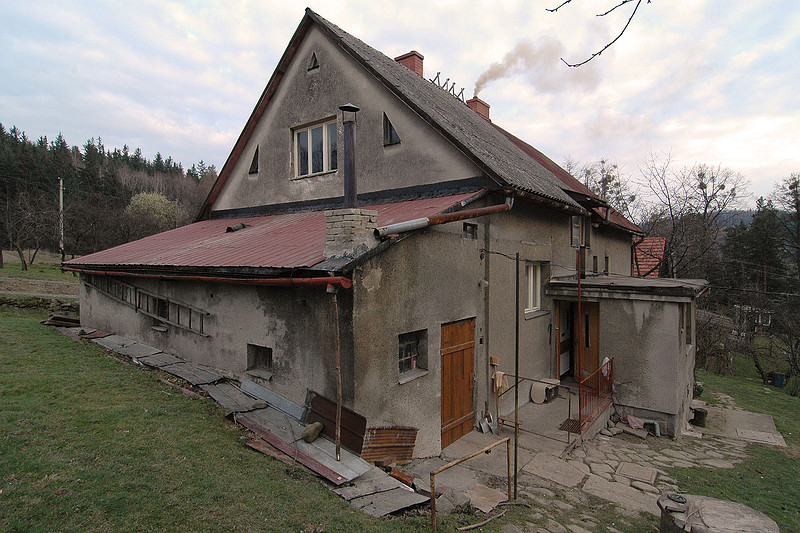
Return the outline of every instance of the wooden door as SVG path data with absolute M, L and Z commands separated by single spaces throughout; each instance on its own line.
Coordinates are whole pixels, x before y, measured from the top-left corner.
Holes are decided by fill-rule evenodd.
M 584 379 L 599 368 L 599 303 L 595 302 L 581 302 L 581 312 L 582 316 L 578 324 L 581 329 L 581 357 L 581 365 L 580 380 Z
M 441 446 L 443 449 L 472 430 L 474 417 L 473 401 L 474 349 L 474 318 L 443 325 L 441 329 Z

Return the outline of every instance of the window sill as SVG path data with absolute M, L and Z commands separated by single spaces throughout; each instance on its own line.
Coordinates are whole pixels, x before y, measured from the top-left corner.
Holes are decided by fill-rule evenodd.
M 245 372 L 251 376 L 260 378 L 266 380 L 270 380 L 273 375 L 273 373 L 267 370 L 263 369 L 253 368 L 255 369 L 250 369 Z
M 428 370 L 418 368 L 405 373 L 401 374 L 397 382 L 402 385 L 409 382 L 424 376 L 428 374 Z
M 155 325 L 151 326 L 152 329 L 159 332 L 164 332 L 168 331 L 168 326 L 164 325 Z
M 323 176 L 328 174 L 332 174 L 336 173 L 339 169 L 334 169 L 328 171 L 320 172 L 299 176 L 295 176 L 290 179 L 294 181 L 317 177 Z
M 550 310 L 537 309 L 535 310 L 525 310 L 524 315 L 524 320 L 528 320 L 548 315 L 550 314 Z

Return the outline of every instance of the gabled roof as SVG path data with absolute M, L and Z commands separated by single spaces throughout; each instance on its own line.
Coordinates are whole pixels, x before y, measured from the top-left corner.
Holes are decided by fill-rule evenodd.
M 209 216 L 210 208 L 233 169 L 257 123 L 263 114 L 302 41 L 312 24 L 316 26 L 436 130 L 456 146 L 481 169 L 501 186 L 509 186 L 564 208 L 579 212 L 585 209 L 563 190 L 568 187 L 547 168 L 527 154 L 490 123 L 473 111 L 462 101 L 313 12 L 308 8 L 305 14 L 223 168 L 217 182 L 208 196 L 201 216 Z
M 296 269 L 335 270 L 324 255 L 326 232 L 324 209 L 263 216 L 205 220 L 65 262 L 65 267 L 88 270 L 154 271 L 163 272 L 222 272 L 232 270 L 261 275 Z M 378 212 L 378 223 L 382 226 L 435 215 L 463 205 L 482 194 L 472 192 L 439 197 L 361 206 Z M 232 232 L 226 229 L 244 223 L 245 228 Z M 338 263 L 342 266 L 350 261 Z
M 663 263 L 666 250 L 666 237 L 645 237 L 635 244 L 634 249 L 634 255 L 633 274 L 637 277 L 648 277 L 655 278 L 659 277 L 661 267 Z

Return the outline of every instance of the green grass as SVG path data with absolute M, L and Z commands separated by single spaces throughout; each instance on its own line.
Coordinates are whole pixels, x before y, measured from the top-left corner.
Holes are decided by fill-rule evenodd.
M 676 468 L 672 471 L 683 491 L 743 503 L 766 514 L 776 521 L 783 532 L 800 532 L 800 437 L 800 397 L 792 397 L 777 388 L 766 386 L 749 376 L 722 376 L 698 370 L 697 379 L 705 383 L 702 399 L 710 401 L 716 393 L 723 393 L 733 397 L 738 407 L 750 411 L 770 414 L 787 444 L 786 448 L 771 447 L 754 444 L 748 445 L 747 452 L 750 457 L 732 469 Z
M 32 265 L 29 265 L 27 271 L 23 271 L 21 263 L 17 262 L 5 262 L 3 268 L 0 269 L 0 276 L 4 276 L 40 280 L 54 280 L 74 283 L 78 285 L 78 277 L 71 272 L 62 272 L 59 264 L 42 263 L 36 262 Z
M 244 446 L 243 432 L 223 417 L 221 410 L 211 401 L 189 398 L 157 380 L 158 374 L 110 357 L 101 348 L 89 343 L 75 343 L 53 329 L 37 324 L 44 315 L 29 311 L 0 309 L 0 470 L 0 531 L 315 531 L 403 531 L 427 529 L 430 517 L 423 513 L 404 519 L 374 520 L 352 508 L 303 469 L 285 465 Z M 443 531 L 453 531 L 454 520 L 443 516 Z

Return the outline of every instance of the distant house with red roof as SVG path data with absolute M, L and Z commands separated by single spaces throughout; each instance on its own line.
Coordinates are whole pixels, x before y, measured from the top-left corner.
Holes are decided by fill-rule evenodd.
M 418 428 L 414 456 L 433 456 L 481 422 L 486 405 L 494 406 L 493 370 L 513 373 L 518 351 L 520 375 L 536 379 L 581 379 L 597 375 L 605 358 L 614 358 L 613 373 L 602 374 L 617 384 L 617 410 L 661 421 L 664 433 L 677 434 L 687 414 L 693 367 L 694 300 L 704 283 L 631 278 L 631 246 L 643 232 L 542 153 L 491 122 L 488 105 L 476 97 L 465 102 L 423 76 L 423 56 L 414 51 L 392 60 L 308 9 L 233 147 L 196 223 L 66 262 L 63 268 L 81 273 L 81 321 L 85 326 L 114 332 L 213 370 L 234 383 L 252 383 L 287 401 L 303 405 L 310 390 L 332 399 L 365 418 L 367 428 L 400 426 Z M 591 419 L 581 420 L 584 430 L 607 414 L 610 398 L 605 397 Z M 500 412 L 511 410 L 512 394 L 500 401 Z
M 634 243 L 634 248 L 632 270 L 633 275 L 637 277 L 661 277 L 667 272 L 666 253 L 666 237 L 644 237 Z

